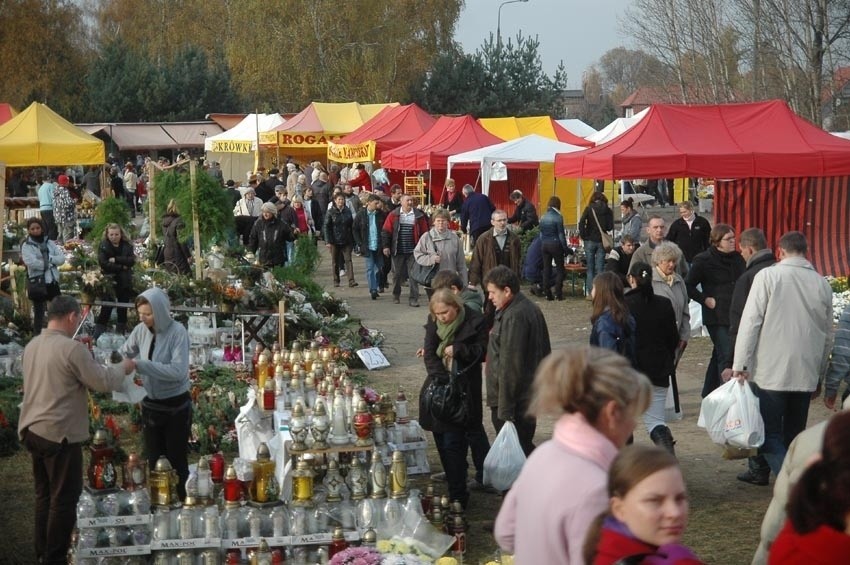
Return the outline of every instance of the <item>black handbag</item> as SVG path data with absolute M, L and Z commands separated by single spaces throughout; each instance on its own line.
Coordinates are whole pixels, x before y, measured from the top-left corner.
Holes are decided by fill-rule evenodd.
M 428 266 L 418 263 L 415 259 L 409 263 L 408 274 L 409 278 L 420 285 L 430 288 L 434 277 L 440 268 L 440 264 L 438 263 Z M 434 249 L 438 254 L 438 251 L 434 243 Z
M 45 277 L 43 275 L 39 276 L 28 278 L 27 285 L 27 295 L 30 300 L 34 302 L 43 302 L 49 299 L 48 286 L 45 281 Z
M 447 382 L 442 382 L 432 379 L 423 394 L 422 406 L 426 408 L 434 420 L 446 424 L 460 426 L 465 425 L 468 417 L 467 402 L 467 392 L 465 383 L 458 378 L 457 365 L 455 360 Z

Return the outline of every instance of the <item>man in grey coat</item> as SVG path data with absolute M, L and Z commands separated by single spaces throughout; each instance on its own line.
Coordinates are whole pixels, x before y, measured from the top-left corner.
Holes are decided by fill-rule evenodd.
M 774 474 L 779 474 L 788 447 L 793 439 L 805 429 L 811 396 L 825 372 L 830 352 L 833 321 L 832 290 L 826 281 L 805 258 L 808 243 L 802 233 L 793 231 L 783 235 L 779 242 L 779 263 L 758 273 L 754 279 L 740 323 L 735 346 L 732 377 L 753 382 L 765 428 L 765 441 L 760 451 Z

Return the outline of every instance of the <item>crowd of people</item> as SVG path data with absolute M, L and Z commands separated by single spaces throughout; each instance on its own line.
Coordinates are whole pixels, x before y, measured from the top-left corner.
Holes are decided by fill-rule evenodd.
M 713 345 L 702 388 L 703 398 L 730 378 L 752 388 L 759 400 L 766 440 L 738 480 L 768 486 L 770 473 L 777 476 L 776 499 L 766 515 L 756 562 L 792 563 L 823 548 L 850 546 L 850 502 L 823 494 L 824 488 L 840 490 L 850 419 L 841 416 L 815 430 L 804 431 L 810 399 L 827 374 L 825 405 L 835 407 L 840 381 L 850 379 L 850 310 L 842 316 L 834 350 L 831 343 L 832 317 L 831 288 L 806 259 L 807 241 L 799 231 L 784 234 L 776 257 L 756 227 L 738 234 L 726 223 L 712 226 L 684 201 L 668 232 L 666 218 L 651 213 L 644 224 L 629 199 L 621 203 L 621 231 L 616 246 L 607 242 L 615 220 L 604 193 L 595 192 L 578 222 L 587 268 L 585 293 L 590 303 L 588 345 L 552 351 L 547 321 L 538 303 L 522 292 L 522 278 L 532 282 L 531 292 L 548 300 L 564 300 L 565 261 L 577 250 L 568 246 L 559 197 L 552 196 L 541 211 L 518 190 L 509 194 L 515 209 L 510 215 L 468 184 L 459 190 L 450 178 L 430 218 L 401 187 L 376 184 L 364 165 L 343 168 L 287 163 L 285 169 L 247 177 L 244 187 L 216 176 L 231 196 L 237 236 L 265 269 L 293 263 L 299 237 L 328 247 L 333 286 L 359 287 L 353 257 L 362 256 L 369 296 L 374 301 L 389 291 L 397 305 L 406 284 L 408 307 L 418 307 L 423 287 L 429 304 L 423 344 L 417 353 L 425 362 L 418 420 L 433 436 L 451 498 L 466 507 L 474 490 L 493 490 L 484 484 L 484 461 L 491 447 L 484 427 L 485 405 L 496 433 L 510 422 L 528 461 L 505 497 L 493 529 L 497 543 L 520 563 L 701 563 L 681 542 L 688 516 L 687 494 L 665 408 L 670 396 L 678 404 L 677 365 L 691 336 L 689 301 L 697 302 Z M 41 276 L 51 291 L 34 304 L 38 331 L 46 313 L 48 329 L 28 345 L 24 354 L 25 380 L 20 435 L 32 455 L 36 489 L 36 550 L 40 560 L 49 561 L 66 539 L 82 479 L 80 473 L 80 413 L 75 410 L 86 390 L 120 390 L 133 370 L 148 395 L 143 402 L 144 440 L 151 468 L 160 454 L 168 457 L 183 482 L 188 475 L 186 448 L 192 417 L 188 386 L 188 339 L 185 328 L 171 319 L 167 296 L 155 288 L 136 296 L 127 279 L 134 262 L 132 246 L 120 226 L 108 225 L 97 250 L 102 271 L 113 279 L 119 302 L 133 302 L 140 321 L 123 345 L 124 363 L 110 369 L 92 368 L 71 338 L 79 322 L 80 304 L 58 292 L 57 266 L 65 259 L 49 234 L 53 220 L 58 238 L 63 236 L 62 190 L 69 181 L 60 175 L 40 219 L 30 219 L 22 252 L 31 276 Z M 166 260 L 176 272 L 188 271 L 190 259 L 178 236 L 183 223 L 172 201 L 163 220 Z M 464 389 L 458 417 L 446 418 L 427 403 L 426 389 L 453 381 Z M 535 446 L 538 416 L 557 416 L 551 440 Z M 70 364 L 37 356 L 46 347 L 66 349 Z M 46 401 L 46 382 L 69 390 L 60 403 Z M 654 446 L 630 445 L 640 419 Z M 136 211 L 138 194 L 125 184 L 131 164 L 120 179 L 130 208 Z M 818 453 L 823 445 L 821 462 L 807 469 L 798 453 Z M 524 257 L 519 234 L 539 228 Z M 415 264 L 430 273 L 426 282 L 417 282 L 411 274 Z M 469 238 L 469 260 L 452 222 Z M 118 308 L 118 324 L 126 331 L 127 312 Z M 97 324 L 103 328 L 112 312 L 104 308 Z M 475 476 L 467 480 L 469 453 Z

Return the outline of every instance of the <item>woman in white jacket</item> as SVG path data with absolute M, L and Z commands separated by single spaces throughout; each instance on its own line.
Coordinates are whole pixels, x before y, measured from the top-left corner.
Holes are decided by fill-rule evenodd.
M 455 232 L 448 229 L 450 217 L 448 210 L 440 208 L 432 214 L 432 228 L 422 236 L 414 249 L 414 260 L 421 265 L 428 266 L 439 264 L 441 270 L 451 270 L 457 272 L 465 286 L 468 282 L 468 271 L 461 241 Z M 429 299 L 433 291 L 429 287 L 426 291 Z

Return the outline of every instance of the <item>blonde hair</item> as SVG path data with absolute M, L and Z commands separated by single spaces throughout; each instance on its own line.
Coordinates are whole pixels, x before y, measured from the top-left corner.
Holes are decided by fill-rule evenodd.
M 453 292 L 450 288 L 442 288 L 435 290 L 429 302 L 429 310 L 433 319 L 435 319 L 433 310 L 435 305 L 439 303 L 452 307 L 459 311 L 463 309 L 463 303 L 459 296 Z
M 166 212 L 170 214 L 179 214 L 178 209 L 176 203 L 174 199 L 171 199 L 168 204 L 167 207 Z
M 644 412 L 649 405 L 651 394 L 651 386 L 647 377 L 635 370 L 626 358 L 610 350 L 589 346 L 573 346 L 554 351 L 542 361 L 537 370 L 533 386 L 533 394 L 528 413 L 535 416 L 569 413 L 581 413 L 592 425 L 596 422 L 603 406 L 612 400 L 620 407 L 636 415 Z
M 121 241 L 129 241 L 129 237 L 124 228 L 116 223 L 108 223 L 104 229 L 103 236 L 103 240 L 108 240 L 107 236 L 110 229 L 111 230 L 118 229 L 121 235 Z

